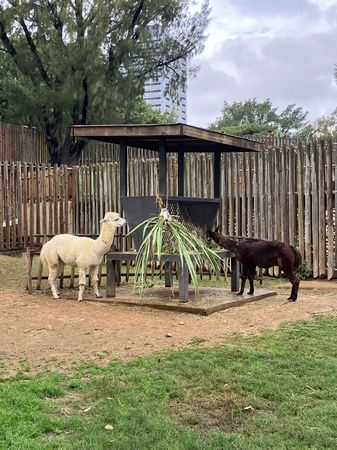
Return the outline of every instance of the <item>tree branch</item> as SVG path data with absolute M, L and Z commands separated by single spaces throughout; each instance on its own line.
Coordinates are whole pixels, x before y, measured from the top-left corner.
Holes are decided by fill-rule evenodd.
M 40 74 L 42 78 L 47 84 L 50 88 L 51 85 L 49 77 L 47 72 L 43 65 L 34 42 L 24 20 L 25 19 L 20 18 L 18 21 L 22 28 L 26 37 L 27 42 L 31 50 L 34 59 Z
M 48 0 L 46 3 L 47 8 L 51 14 L 51 15 L 53 19 L 53 24 L 56 31 L 62 42 L 63 42 L 63 22 L 57 12 L 57 9 L 56 4 L 52 3 Z
M 135 34 L 135 27 L 142 11 L 144 6 L 145 0 L 140 0 L 139 4 L 138 5 L 132 18 L 131 25 L 131 31 L 133 34 L 133 39 L 138 40 L 139 34 L 137 31 Z
M 14 46 L 9 39 L 5 31 L 5 27 L 3 22 L 1 20 L 0 22 L 0 38 L 7 52 L 14 58 L 17 54 L 16 48 Z

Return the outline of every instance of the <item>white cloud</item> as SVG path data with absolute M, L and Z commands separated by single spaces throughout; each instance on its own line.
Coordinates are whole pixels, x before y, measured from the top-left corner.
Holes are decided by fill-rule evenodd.
M 201 126 L 206 126 L 218 116 L 224 101 L 240 101 L 255 97 L 262 101 L 269 96 L 273 104 L 281 109 L 293 102 L 310 111 L 310 117 L 314 118 L 330 111 L 337 105 L 337 89 L 333 77 L 334 65 L 337 61 L 337 55 L 333 44 L 337 39 L 337 0 L 285 0 L 281 2 L 272 2 L 268 0 L 212 0 L 212 21 L 209 28 L 210 35 L 203 53 L 197 61 L 201 68 L 195 79 L 189 81 L 188 122 Z

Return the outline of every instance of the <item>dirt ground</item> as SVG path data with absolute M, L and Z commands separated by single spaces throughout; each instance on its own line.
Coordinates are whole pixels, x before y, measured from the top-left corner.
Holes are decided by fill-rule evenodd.
M 255 334 L 265 329 L 275 329 L 280 323 L 298 320 L 309 320 L 316 314 L 337 314 L 337 291 L 301 291 L 297 303 L 287 303 L 288 290 L 278 289 L 278 295 L 253 303 L 219 312 L 206 317 L 185 313 L 119 305 L 109 305 L 90 301 L 78 302 L 70 298 L 55 300 L 43 294 L 28 295 L 25 291 L 2 289 L 0 295 L 1 326 L 0 331 L 0 376 L 5 377 L 15 374 L 18 370 L 30 367 L 32 371 L 47 367 L 51 369 L 66 370 L 74 364 L 83 361 L 94 361 L 102 365 L 115 358 L 128 359 L 149 354 L 156 351 L 196 346 L 215 346 L 224 343 L 228 337 L 236 333 Z

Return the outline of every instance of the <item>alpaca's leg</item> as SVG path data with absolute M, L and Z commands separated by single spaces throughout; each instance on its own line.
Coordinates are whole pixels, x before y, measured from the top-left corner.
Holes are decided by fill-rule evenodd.
M 93 288 L 95 294 L 97 298 L 101 298 L 102 296 L 99 291 L 98 288 L 98 274 L 99 266 L 90 266 L 89 270 L 91 281 Z
M 253 295 L 254 293 L 254 281 L 256 273 L 256 267 L 251 267 L 249 270 L 249 274 L 248 276 L 250 285 L 250 289 L 248 293 L 249 295 Z
M 286 273 L 285 271 L 286 276 L 288 277 L 291 282 L 292 286 L 292 288 L 290 296 L 287 300 L 294 301 L 294 303 L 297 299 L 298 291 L 300 282 L 299 278 L 295 275 L 293 271 Z
M 49 268 L 48 283 L 50 287 L 52 292 L 53 298 L 58 299 L 59 297 L 55 284 L 57 277 L 58 270 L 58 266 L 56 265 L 50 265 Z
M 241 280 L 241 286 L 240 291 L 236 294 L 238 295 L 242 295 L 244 292 L 245 285 L 247 277 L 248 277 L 248 269 L 247 267 L 243 265 L 242 269 Z
M 61 261 L 59 261 L 57 271 L 55 283 L 55 288 L 58 296 L 59 294 L 59 292 L 57 288 L 57 280 L 59 276 L 60 276 L 64 269 L 64 263 Z
M 79 288 L 78 301 L 82 301 L 83 299 L 83 293 L 85 289 L 86 281 L 86 270 L 81 268 L 79 268 Z

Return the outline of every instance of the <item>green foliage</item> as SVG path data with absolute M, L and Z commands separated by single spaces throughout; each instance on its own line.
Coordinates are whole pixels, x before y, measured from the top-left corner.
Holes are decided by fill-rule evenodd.
M 294 104 L 289 105 L 280 113 L 277 112 L 277 107 L 274 107 L 269 98 L 262 102 L 258 102 L 256 98 L 252 98 L 243 102 L 234 102 L 231 104 L 225 101 L 222 108 L 220 117 L 208 127 L 212 130 L 219 131 L 230 134 L 234 134 L 239 136 L 258 135 L 265 135 L 269 132 L 284 134 L 296 132 L 307 125 L 306 119 L 308 112 L 304 112 L 302 108 L 298 107 Z
M 312 272 L 311 270 L 306 263 L 303 263 L 299 268 L 297 272 L 297 274 L 301 280 L 305 280 L 311 278 L 312 278 Z
M 30 378 L 5 380 L 0 385 L 0 448 L 31 449 L 117 449 L 121 450 L 140 449 L 220 450 L 225 449 L 331 449 L 336 447 L 337 423 L 337 397 L 336 382 L 337 360 L 337 317 L 317 317 L 311 322 L 297 322 L 257 336 L 238 336 L 224 346 L 216 348 L 195 348 L 195 341 L 191 341 L 192 348 L 181 351 L 157 353 L 148 357 L 126 362 L 114 361 L 106 368 L 84 364 L 68 376 L 38 375 Z M 83 379 L 81 388 L 72 389 L 72 379 Z M 113 429 L 104 429 L 108 423 Z
M 131 112 L 128 118 L 128 123 L 156 124 L 165 123 L 175 123 L 176 119 L 175 115 L 166 113 L 161 115 L 160 111 L 154 109 L 144 101 L 139 101 L 135 106 Z
M 163 254 L 178 254 L 180 258 L 180 265 L 186 264 L 189 273 L 191 278 L 191 283 L 197 293 L 199 284 L 196 267 L 202 268 L 205 263 L 209 265 L 210 269 L 217 274 L 219 273 L 219 265 L 220 259 L 215 252 L 206 246 L 194 233 L 190 231 L 181 223 L 171 216 L 167 217 L 162 213 L 144 221 L 131 231 L 131 235 L 136 230 L 143 227 L 143 241 L 138 251 L 135 269 L 135 285 L 142 294 L 146 286 L 146 276 L 149 257 L 152 255 L 156 256 L 158 261 L 162 260 Z
M 168 76 L 171 81 L 171 89 L 184 81 L 183 76 L 175 68 L 182 58 L 190 59 L 202 50 L 205 38 L 204 31 L 208 22 L 209 10 L 207 1 L 193 14 L 189 8 L 190 0 L 124 0 L 112 2 L 107 0 L 61 1 L 28 0 L 24 2 L 0 2 L 0 89 L 1 119 L 12 122 L 39 126 L 46 134 L 52 163 L 77 161 L 84 145 L 83 141 L 74 142 L 69 135 L 69 126 L 73 124 L 100 123 L 122 123 L 142 119 L 137 114 L 142 108 L 142 98 L 145 80 L 159 73 Z M 163 120 L 155 116 L 154 120 Z
M 337 108 L 330 114 L 322 116 L 315 120 L 306 127 L 301 134 L 301 137 L 310 138 L 310 139 L 317 138 L 337 138 Z

